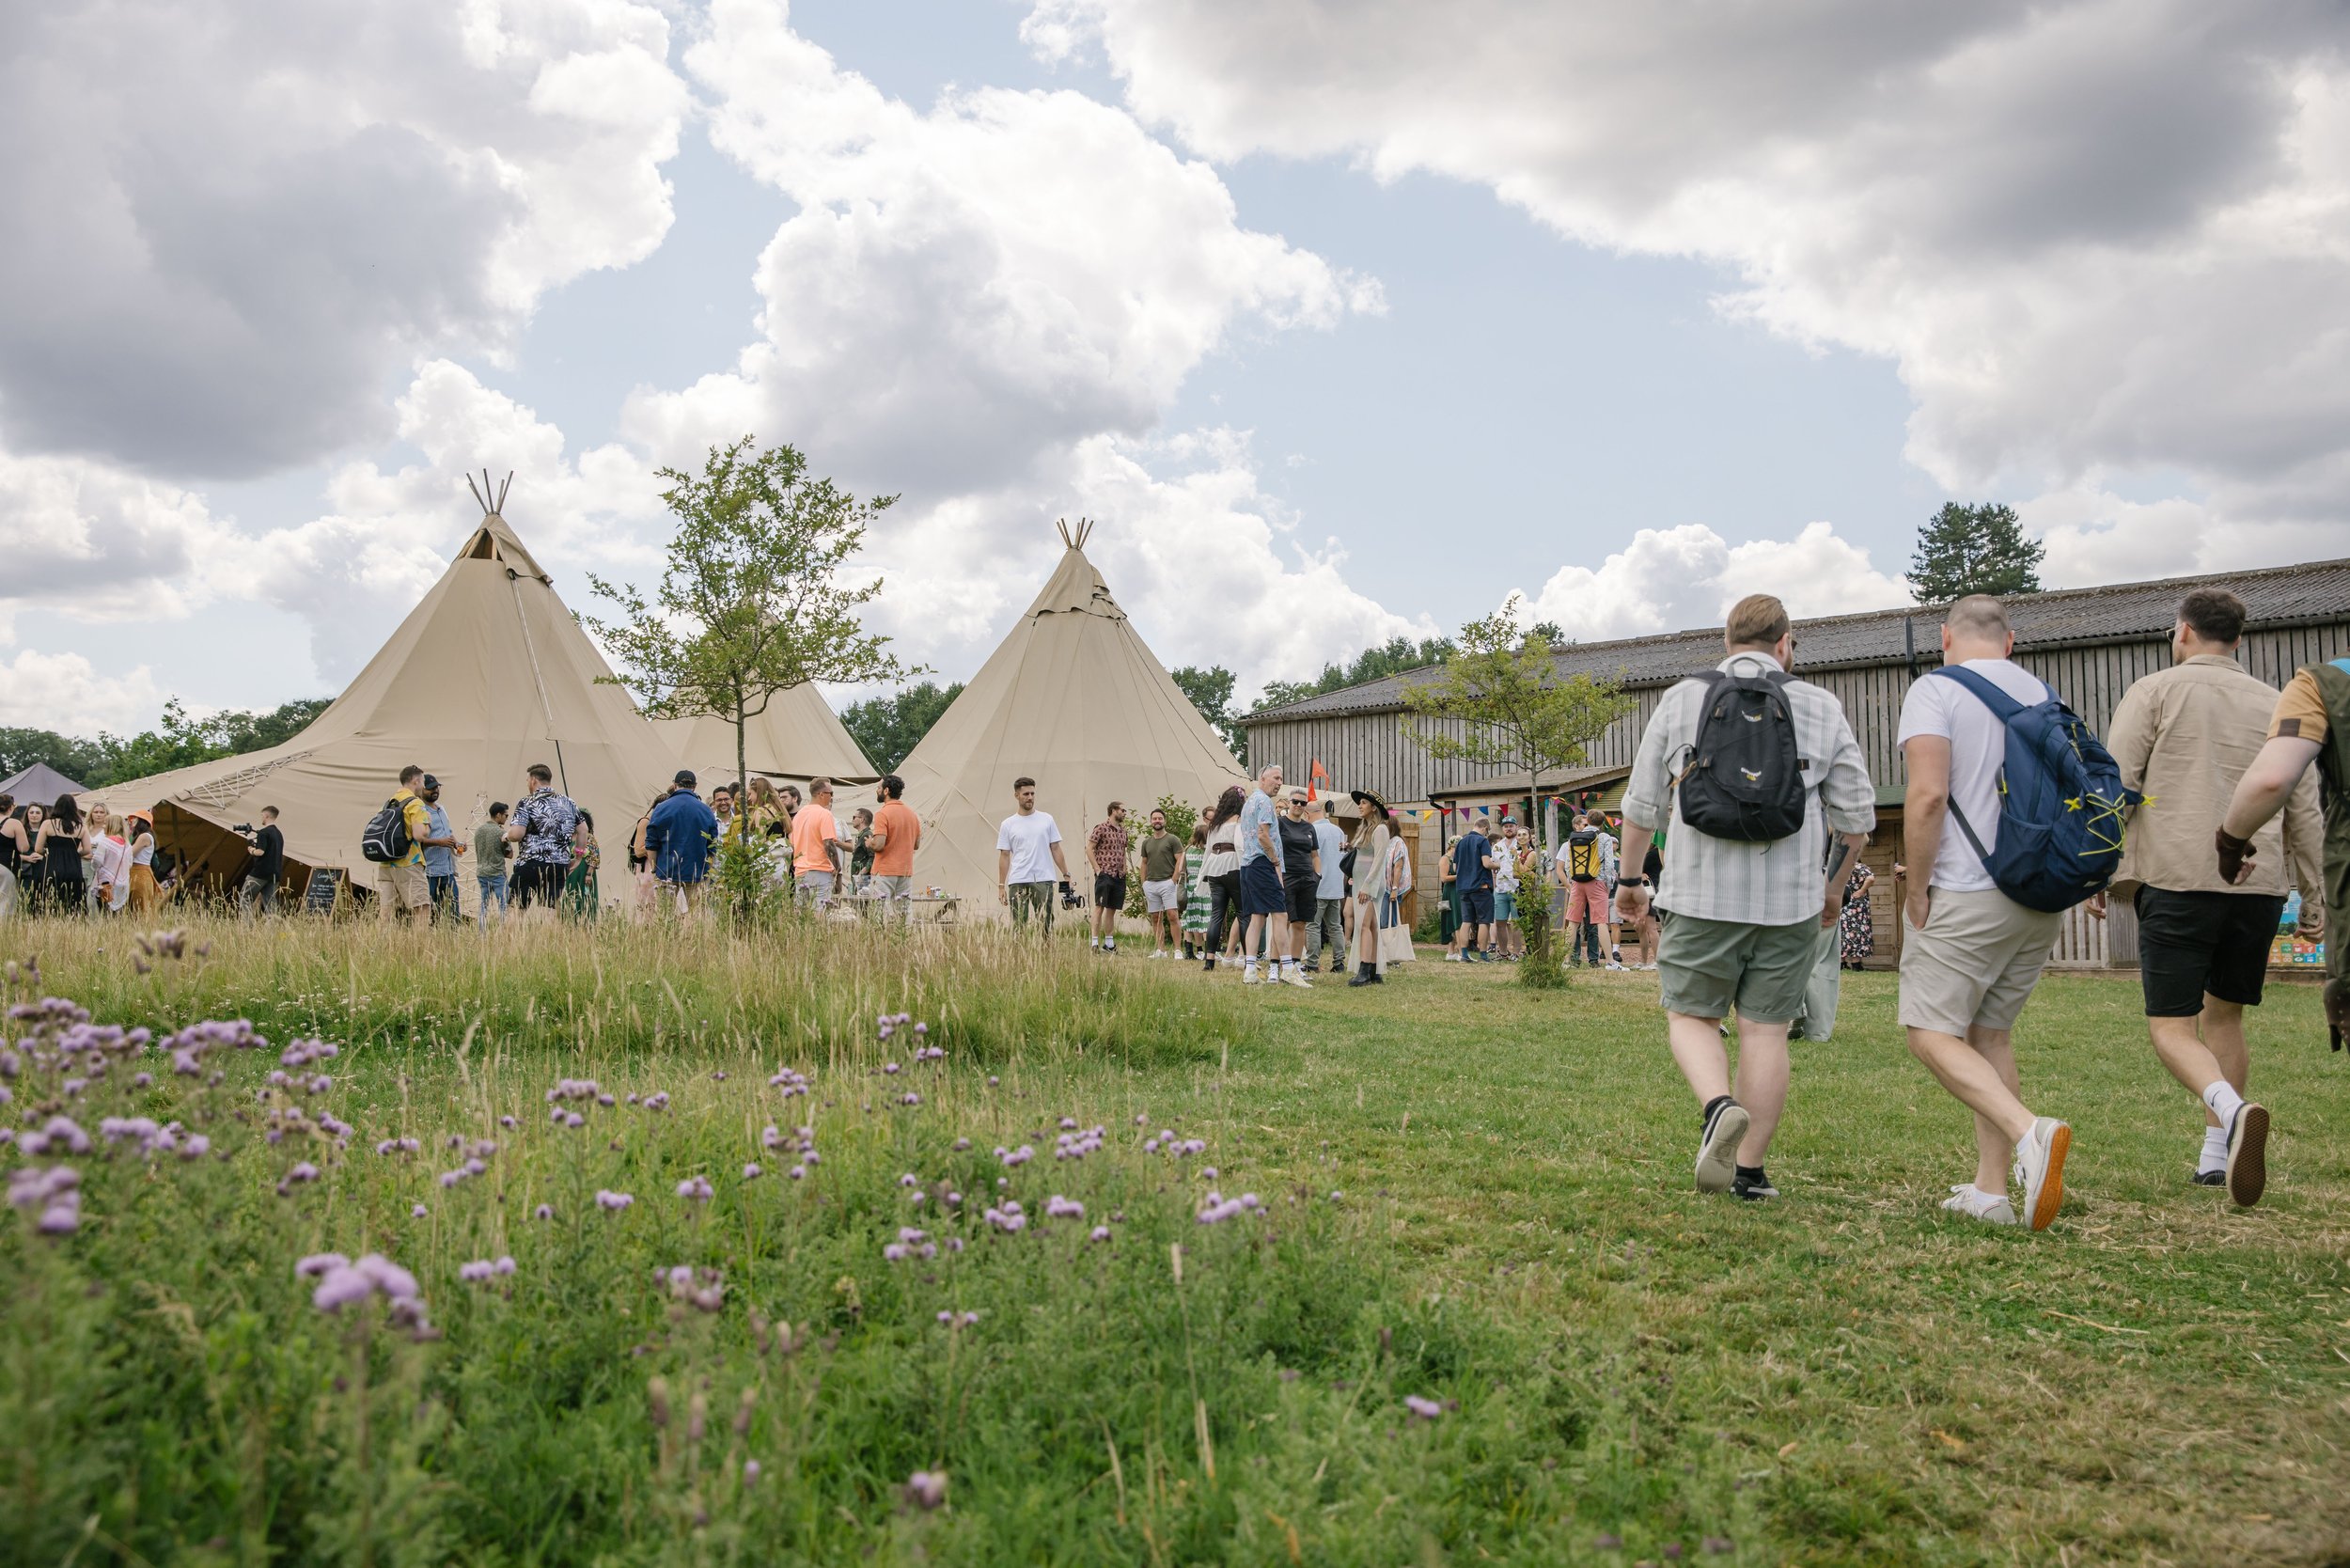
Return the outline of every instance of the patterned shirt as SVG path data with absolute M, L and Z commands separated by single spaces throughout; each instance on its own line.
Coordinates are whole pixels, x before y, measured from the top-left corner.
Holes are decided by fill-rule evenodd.
M 1808 792 L 1805 820 L 1797 833 L 1785 839 L 1757 843 L 1711 837 L 1679 820 L 1675 781 L 1688 764 L 1709 685 L 1699 679 L 1675 683 L 1662 698 L 1641 739 L 1623 801 L 1624 818 L 1644 826 L 1664 825 L 1671 810 L 1669 878 L 1654 896 L 1658 909 L 1710 920 L 1778 927 L 1818 918 L 1824 906 L 1825 852 L 1830 832 L 1866 834 L 1875 827 L 1874 789 L 1841 704 L 1826 690 L 1797 679 L 1784 685 Z M 1781 666 L 1767 653 L 1740 651 L 1716 666 L 1747 674 L 1778 671 Z
M 1105 820 L 1095 824 L 1089 834 L 1088 852 L 1095 871 L 1103 875 L 1121 875 L 1126 871 L 1129 834 L 1123 823 Z
M 578 808 L 572 801 L 545 786 L 534 790 L 513 808 L 509 822 L 525 827 L 518 858 L 521 862 L 558 864 L 568 868 L 572 858 L 572 841 L 578 820 Z

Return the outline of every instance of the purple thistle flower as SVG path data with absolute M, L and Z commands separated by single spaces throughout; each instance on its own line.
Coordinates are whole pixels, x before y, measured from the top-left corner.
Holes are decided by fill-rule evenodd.
M 1403 1403 L 1412 1417 L 1422 1420 L 1434 1421 L 1444 1413 L 1444 1406 L 1437 1402 L 1418 1396 L 1405 1396 Z
M 945 1472 L 916 1471 L 911 1475 L 903 1489 L 903 1496 L 908 1505 L 925 1512 L 934 1511 L 946 1504 L 948 1489 L 948 1481 Z
M 327 1270 L 313 1294 L 312 1300 L 315 1309 L 327 1312 L 338 1311 L 342 1307 L 363 1301 L 375 1291 L 374 1282 L 366 1275 L 348 1265 L 337 1265 Z
M 519 1127 L 519 1119 L 509 1113 L 501 1115 L 498 1120 L 500 1126 L 509 1129 L 513 1129 Z
M 552 1205 L 542 1202 L 534 1209 L 534 1218 L 542 1221 L 551 1221 L 555 1215 L 555 1212 Z
M 461 1264 L 458 1274 L 461 1281 L 471 1283 L 486 1282 L 493 1277 L 494 1265 L 489 1260 L 477 1260 Z
M 461 1169 L 454 1169 L 442 1173 L 438 1179 L 440 1184 L 445 1190 L 453 1188 L 465 1178 L 466 1172 Z
M 144 1089 L 151 1087 L 154 1081 L 153 1076 L 150 1073 L 141 1072 L 133 1075 L 132 1082 L 133 1088 Z
M 501 1276 L 511 1276 L 517 1271 L 516 1261 L 509 1255 L 503 1255 L 492 1263 L 493 1273 Z
M 429 1208 L 419 1201 L 412 1206 L 412 1217 L 419 1219 L 427 1217 L 429 1214 Z
M 908 1091 L 901 1096 L 901 1104 L 909 1106 L 918 1106 L 922 1102 L 921 1097 L 917 1092 Z
M 955 1152 L 961 1152 L 967 1151 L 971 1146 L 971 1140 L 966 1137 L 959 1137 L 954 1142 L 952 1147 Z
M 53 1235 L 69 1234 L 78 1230 L 79 1222 L 80 1193 L 70 1189 L 55 1195 L 41 1211 L 36 1221 L 36 1230 L 42 1234 Z
M 960 1254 L 964 1248 L 964 1243 L 962 1237 L 949 1237 L 946 1244 L 947 1249 L 951 1253 Z
M 903 1188 L 913 1188 L 919 1185 L 919 1177 L 914 1172 L 904 1172 L 898 1180 L 898 1184 Z
M 764 1127 L 760 1136 L 762 1147 L 771 1150 L 780 1147 L 785 1140 L 778 1126 L 771 1123 Z
M 746 1486 L 756 1484 L 763 1472 L 760 1462 L 755 1459 L 745 1459 L 743 1467 L 743 1481 Z
M 714 1189 L 705 1177 L 694 1176 L 679 1183 L 676 1188 L 677 1197 L 697 1202 L 707 1202 L 714 1197 Z
M 633 1197 L 626 1193 L 600 1188 L 594 1197 L 598 1206 L 607 1211 L 616 1212 L 629 1208 L 634 1202 Z
M 297 1262 L 294 1271 L 297 1277 L 314 1277 L 323 1275 L 334 1268 L 349 1267 L 349 1261 L 343 1254 L 330 1252 L 305 1256 Z
M 563 1123 L 567 1129 L 576 1129 L 584 1125 L 585 1118 L 580 1112 L 570 1112 L 563 1115 Z
M 1082 1219 L 1086 1215 L 1082 1202 L 1065 1198 L 1058 1194 L 1053 1194 L 1048 1200 L 1045 1215 L 1049 1218 L 1066 1217 Z
M 1104 1225 L 1096 1227 L 1089 1232 L 1089 1239 L 1095 1242 L 1105 1242 L 1111 1239 L 1112 1233 L 1108 1226 Z
M 790 1180 L 796 1181 L 804 1180 L 807 1172 L 805 1165 L 794 1165 L 786 1172 Z
M 351 1267 L 368 1278 L 387 1296 L 397 1299 L 411 1299 L 418 1295 L 418 1283 L 411 1273 L 378 1254 L 370 1253 L 360 1258 Z
M 286 1174 L 285 1181 L 289 1183 L 308 1183 L 318 1181 L 320 1174 L 319 1168 L 312 1163 L 305 1161 L 296 1163 Z
M 763 1174 L 762 1168 L 759 1164 L 755 1163 L 745 1163 L 742 1168 L 742 1175 L 744 1180 L 756 1180 Z
M 901 1065 L 895 1061 L 891 1061 L 885 1064 L 883 1071 L 886 1074 L 894 1075 L 901 1072 Z

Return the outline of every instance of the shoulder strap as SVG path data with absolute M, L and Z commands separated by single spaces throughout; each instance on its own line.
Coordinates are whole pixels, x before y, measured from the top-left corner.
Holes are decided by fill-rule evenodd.
M 1958 666 L 1943 665 L 1927 673 L 1954 680 L 1987 706 L 2002 723 L 2008 722 L 2024 710 L 2025 705 L 2017 701 L 1980 673 Z

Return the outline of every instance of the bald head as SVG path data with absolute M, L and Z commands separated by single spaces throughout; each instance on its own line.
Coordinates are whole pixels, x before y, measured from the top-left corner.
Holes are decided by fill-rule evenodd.
M 1952 603 L 1946 611 L 1941 635 L 1947 661 L 1954 663 L 1975 658 L 2005 658 L 2013 650 L 2013 635 L 2006 609 L 1998 600 L 1988 595 L 1968 595 Z

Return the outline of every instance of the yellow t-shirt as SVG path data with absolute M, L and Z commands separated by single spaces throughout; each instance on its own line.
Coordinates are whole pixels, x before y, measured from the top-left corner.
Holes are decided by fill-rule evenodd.
M 414 791 L 402 788 L 393 798 L 402 804 L 402 815 L 412 844 L 410 852 L 398 864 L 422 867 L 425 857 L 421 840 L 431 833 L 429 809 Z
M 2279 698 L 2268 730 L 2268 739 L 2295 738 L 2324 745 L 2329 732 L 2325 704 L 2314 677 L 2307 668 L 2296 672 Z

